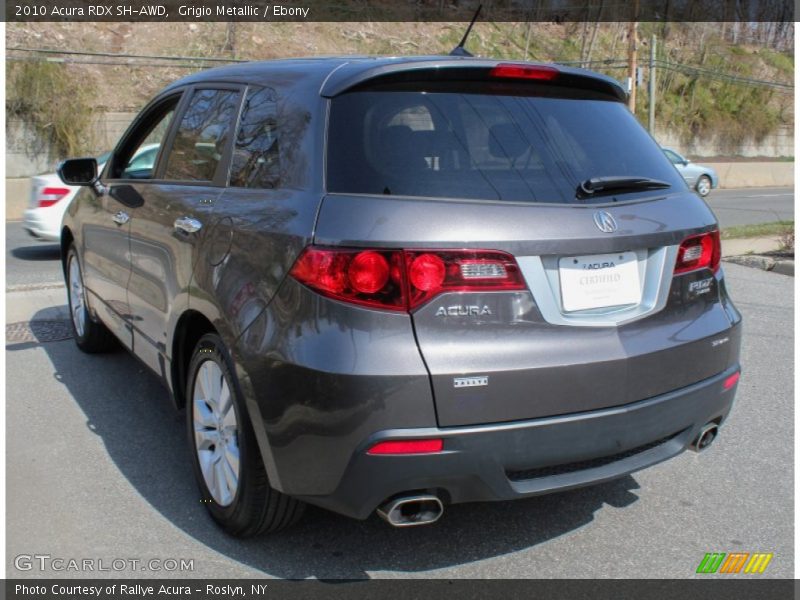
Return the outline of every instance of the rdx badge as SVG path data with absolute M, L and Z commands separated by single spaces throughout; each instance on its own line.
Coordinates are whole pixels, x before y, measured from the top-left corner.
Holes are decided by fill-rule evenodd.
M 492 313 L 488 306 L 468 305 L 454 305 L 456 306 L 442 307 L 438 308 L 435 314 L 437 316 L 475 316 L 492 315 Z

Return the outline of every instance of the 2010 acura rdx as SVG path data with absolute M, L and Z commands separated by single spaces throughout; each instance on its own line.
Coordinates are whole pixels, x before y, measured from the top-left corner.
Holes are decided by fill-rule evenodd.
M 626 108 L 624 92 L 612 78 L 573 68 L 456 57 L 344 58 L 245 63 L 196 73 L 167 87 L 137 117 L 98 176 L 94 159 L 68 160 L 58 170 L 65 183 L 85 185 L 64 217 L 61 241 L 75 338 L 81 350 L 97 353 L 118 340 L 164 380 L 177 407 L 185 406 L 194 466 L 204 501 L 224 530 L 241 536 L 279 529 L 297 520 L 306 502 L 363 520 L 374 511 L 397 527 L 434 522 L 446 504 L 519 498 L 604 481 L 710 444 L 732 405 L 739 373 L 740 317 L 724 288 L 717 221 Z M 153 168 L 128 164 L 139 148 L 153 143 L 161 145 Z

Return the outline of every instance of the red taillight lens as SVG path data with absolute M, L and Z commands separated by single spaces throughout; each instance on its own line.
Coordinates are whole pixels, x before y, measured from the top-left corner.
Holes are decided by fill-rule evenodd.
M 728 390 L 734 387 L 738 382 L 740 378 L 740 372 L 736 372 L 728 377 L 724 380 L 723 385 L 724 390 Z
M 290 273 L 295 279 L 323 295 L 354 304 L 399 311 L 409 311 L 420 306 L 440 294 L 450 292 L 500 291 L 522 290 L 527 289 L 514 257 L 503 252 L 482 250 L 440 250 L 414 251 L 369 249 L 363 250 L 308 247 L 300 255 Z
M 496 78 L 526 79 L 531 80 L 550 81 L 558 77 L 560 72 L 557 68 L 548 66 L 540 66 L 528 65 L 505 63 L 501 63 L 491 69 L 489 77 Z
M 350 263 L 348 270 L 348 275 L 349 281 L 353 289 L 360 293 L 367 294 L 375 294 L 384 288 L 388 282 L 390 273 L 389 265 L 385 257 L 377 252 L 367 251 L 356 255 Z
M 406 263 L 409 274 L 409 308 L 413 309 L 427 302 L 439 294 L 450 292 L 504 291 L 522 290 L 527 289 L 515 260 L 511 255 L 497 251 L 472 250 L 440 251 L 405 251 Z
M 326 296 L 347 302 L 373 307 L 394 310 L 406 310 L 407 304 L 405 298 L 402 263 L 402 253 L 397 251 L 357 250 L 344 250 L 307 247 L 297 260 L 290 273 L 297 280 Z
M 56 187 L 45 187 L 40 191 L 38 198 L 38 205 L 40 208 L 52 206 L 64 198 L 69 193 L 69 189 Z
M 690 237 L 683 241 L 679 248 L 674 273 L 679 274 L 706 268 L 714 272 L 718 270 L 721 257 L 721 250 L 719 232 L 714 231 L 707 233 Z
M 409 276 L 411 284 L 415 289 L 426 292 L 440 288 L 445 278 L 446 270 L 444 261 L 438 256 L 428 253 L 416 256 L 410 263 L 409 268 Z
M 443 439 L 420 439 L 418 440 L 397 440 L 380 442 L 372 446 L 367 452 L 367 454 L 374 455 L 419 454 L 424 453 L 437 453 L 442 451 L 443 447 Z

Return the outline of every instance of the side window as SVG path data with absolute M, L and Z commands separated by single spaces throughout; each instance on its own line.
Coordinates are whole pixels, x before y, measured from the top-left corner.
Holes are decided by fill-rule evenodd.
M 230 185 L 236 187 L 276 189 L 280 184 L 279 139 L 277 116 L 277 99 L 275 91 L 268 87 L 249 91 L 243 111 L 233 153 Z
M 153 109 L 145 118 L 141 125 L 114 155 L 110 175 L 112 179 L 151 179 L 154 174 L 155 163 L 161 146 L 165 139 L 174 115 L 179 95 L 167 100 Z
M 224 153 L 237 112 L 239 92 L 234 90 L 211 90 L 205 89 L 195 91 L 182 118 L 169 154 L 164 178 L 169 180 L 190 181 L 213 181 L 218 167 Z

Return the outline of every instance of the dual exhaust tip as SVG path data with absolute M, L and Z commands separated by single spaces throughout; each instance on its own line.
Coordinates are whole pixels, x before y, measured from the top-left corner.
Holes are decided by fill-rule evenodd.
M 377 509 L 377 513 L 381 518 L 394 527 L 407 527 L 431 524 L 437 521 L 442 516 L 444 508 L 440 499 L 436 495 L 422 495 L 406 496 L 395 498 L 386 502 Z

